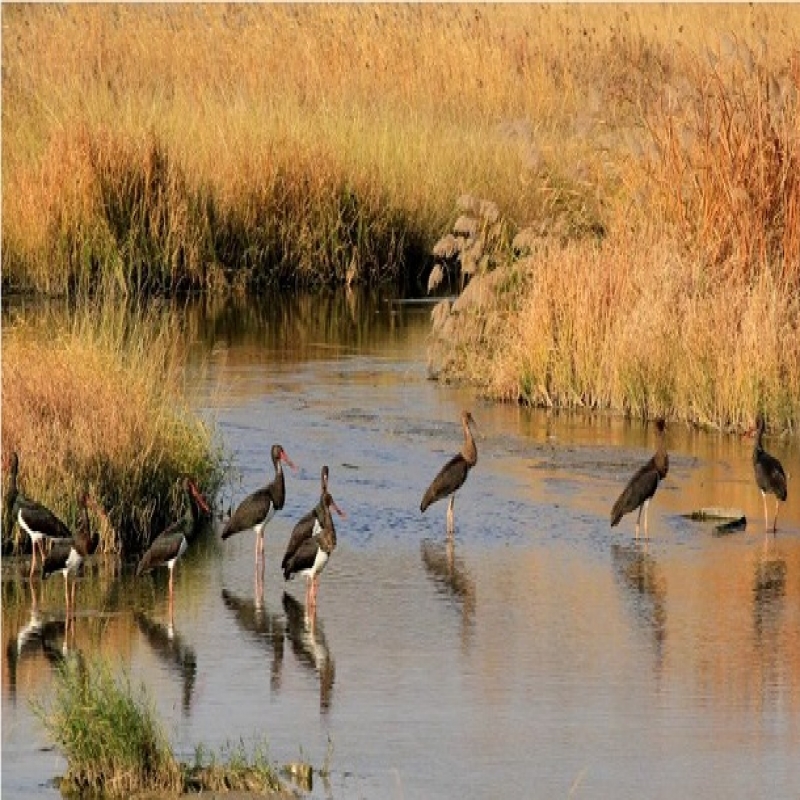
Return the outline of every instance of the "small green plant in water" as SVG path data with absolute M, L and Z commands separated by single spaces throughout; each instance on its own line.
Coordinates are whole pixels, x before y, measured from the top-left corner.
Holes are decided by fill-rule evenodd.
M 80 655 L 64 660 L 56 675 L 55 695 L 50 703 L 32 702 L 34 713 L 42 720 L 49 735 L 67 759 L 68 771 L 61 781 L 61 792 L 66 796 L 94 794 L 109 797 L 126 797 L 143 792 L 179 793 L 213 791 L 238 791 L 285 796 L 285 792 L 275 770 L 269 761 L 266 743 L 258 744 L 250 754 L 243 741 L 223 749 L 219 759 L 202 744 L 195 749 L 193 765 L 183 764 L 175 758 L 143 685 L 136 691 L 124 669 L 117 675 L 109 663 L 98 658 L 87 662 Z
M 179 791 L 182 787 L 181 770 L 171 750 L 143 685 L 137 691 L 132 687 L 129 674 L 115 675 L 108 663 L 97 660 L 87 662 L 79 657 L 66 659 L 60 667 L 55 684 L 55 696 L 49 705 L 33 703 L 34 713 L 41 719 L 54 742 L 63 751 L 69 768 L 62 782 L 62 792 L 67 795 L 94 791 L 107 796 L 118 797 L 145 790 Z

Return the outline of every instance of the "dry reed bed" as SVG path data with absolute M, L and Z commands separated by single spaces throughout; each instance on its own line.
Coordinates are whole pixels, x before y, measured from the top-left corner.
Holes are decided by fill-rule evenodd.
M 662 414 L 707 427 L 739 430 L 752 425 L 755 409 L 762 407 L 777 430 L 794 429 L 800 414 L 800 344 L 797 333 L 800 316 L 800 295 L 788 292 L 766 271 L 753 283 L 710 285 L 702 271 L 687 269 L 678 246 L 665 243 L 634 256 L 630 245 L 599 247 L 589 250 L 577 243 L 543 242 L 535 253 L 513 260 L 487 275 L 473 279 L 448 316 L 437 321 L 431 347 L 431 370 L 441 378 L 471 382 L 492 398 L 556 407 L 621 410 L 634 416 L 651 417 Z
M 199 284 L 255 285 L 267 281 L 342 281 L 350 267 L 361 280 L 403 277 L 449 219 L 452 199 L 465 190 L 494 197 L 518 225 L 560 214 L 574 219 L 578 229 L 597 223 L 607 227 L 629 213 L 631 198 L 645 179 L 630 166 L 631 138 L 641 147 L 641 116 L 694 57 L 721 54 L 727 31 L 736 31 L 735 47 L 757 54 L 760 69 L 781 70 L 795 41 L 799 13 L 790 7 L 667 7 L 211 6 L 63 7 L 4 7 L 3 74 L 3 276 L 7 284 L 61 292 L 105 278 L 143 291 L 171 292 Z
M 80 312 L 70 329 L 49 329 L 47 324 L 5 326 L 3 337 L 2 404 L 2 439 L 4 456 L 14 450 L 20 455 L 20 491 L 48 506 L 70 525 L 77 516 L 76 499 L 86 486 L 104 509 L 107 517 L 93 520 L 101 529 L 103 550 L 134 554 L 178 515 L 182 498 L 175 485 L 180 474 L 190 474 L 213 497 L 221 481 L 221 455 L 209 428 L 191 412 L 186 385 L 182 339 L 173 318 L 159 318 L 156 313 L 139 314 L 108 304 L 102 312 Z
M 60 292 L 103 283 L 139 291 L 170 292 L 193 286 L 257 286 L 269 282 L 342 281 L 351 269 L 359 279 L 418 278 L 420 256 L 454 220 L 452 201 L 466 191 L 498 201 L 510 236 L 524 225 L 566 246 L 548 248 L 536 274 L 571 275 L 576 286 L 549 277 L 540 284 L 514 267 L 492 324 L 482 319 L 479 339 L 461 341 L 462 362 L 483 347 L 505 353 L 494 386 L 474 367 L 445 374 L 458 380 L 474 373 L 495 396 L 618 408 L 644 414 L 661 405 L 690 420 L 723 426 L 737 425 L 763 403 L 778 426 L 797 422 L 799 253 L 797 100 L 800 81 L 800 8 L 795 6 L 208 6 L 15 6 L 3 8 L 3 283 Z M 520 338 L 529 344 L 512 363 L 506 354 Z M 554 328 L 545 316 L 545 306 L 558 309 Z

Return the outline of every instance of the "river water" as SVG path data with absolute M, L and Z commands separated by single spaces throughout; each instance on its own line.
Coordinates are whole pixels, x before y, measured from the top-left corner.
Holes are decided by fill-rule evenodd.
M 276 764 L 303 759 L 330 770 L 324 781 L 317 773 L 309 796 L 321 798 L 795 798 L 800 796 L 800 504 L 796 488 L 800 459 L 796 442 L 771 438 L 766 444 L 790 472 L 790 496 L 780 512 L 778 537 L 765 537 L 761 499 L 751 473 L 752 440 L 669 427 L 670 472 L 650 507 L 648 545 L 633 542 L 634 518 L 609 528 L 609 508 L 631 474 L 655 450 L 654 428 L 607 415 L 561 414 L 486 403 L 467 389 L 443 386 L 426 379 L 425 353 L 430 307 L 357 296 L 299 298 L 192 311 L 189 377 L 197 388 L 199 410 L 215 424 L 236 471 L 218 503 L 225 510 L 271 478 L 270 445 L 279 441 L 300 469 L 286 474 L 287 504 L 267 526 L 264 591 L 255 582 L 253 533 L 220 541 L 220 521 L 193 546 L 176 568 L 174 626 L 168 626 L 166 574 L 134 579 L 132 565 L 94 564 L 79 583 L 75 637 L 65 638 L 62 581 L 28 584 L 26 562 L 3 563 L 2 797 L 57 797 L 50 781 L 65 768 L 30 705 L 52 696 L 54 665 L 72 651 L 105 654 L 146 687 L 177 753 L 190 762 L 199 744 L 208 751 L 265 746 Z M 305 609 L 303 581 L 284 582 L 278 566 L 294 522 L 317 503 L 321 464 L 331 466 L 330 490 L 347 517 L 337 520 L 338 545 L 321 579 L 316 614 Z M 479 426 L 478 462 L 457 498 L 455 539 L 446 541 L 444 502 L 419 513 L 419 499 L 439 467 L 461 447 L 460 409 L 470 408 Z M 693 522 L 682 515 L 703 506 L 738 506 L 748 517 L 747 530 L 717 537 L 711 522 Z

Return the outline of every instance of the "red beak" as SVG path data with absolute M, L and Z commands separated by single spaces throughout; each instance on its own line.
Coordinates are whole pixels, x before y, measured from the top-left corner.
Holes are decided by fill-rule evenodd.
M 346 518 L 346 513 L 342 510 L 339 507 L 333 499 L 331 499 L 331 506 L 337 513 L 340 517 L 345 518 Z
M 286 463 L 293 471 L 297 471 L 297 467 L 295 465 L 290 459 L 284 450 L 281 450 L 280 460 Z
M 190 489 L 194 497 L 202 509 L 207 513 L 211 513 L 209 506 L 207 502 L 194 483 L 190 481 L 189 483 Z

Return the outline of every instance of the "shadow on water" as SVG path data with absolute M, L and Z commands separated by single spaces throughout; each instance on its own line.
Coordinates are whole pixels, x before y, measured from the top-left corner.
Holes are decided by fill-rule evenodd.
M 477 599 L 476 583 L 463 559 L 455 554 L 455 544 L 454 537 L 448 535 L 443 542 L 426 539 L 422 540 L 420 547 L 423 564 L 427 573 L 432 579 L 437 589 L 444 596 L 451 599 L 461 615 L 464 644 L 469 644 L 469 635 L 474 625 L 476 613 Z
M 284 592 L 282 602 L 286 617 L 286 632 L 292 646 L 292 650 L 300 664 L 318 675 L 320 684 L 320 712 L 324 713 L 329 710 L 332 702 L 333 687 L 335 678 L 335 663 L 328 646 L 322 624 L 317 618 L 317 612 L 315 606 L 308 609 L 288 593 Z
M 270 677 L 271 689 L 276 692 L 280 689 L 284 658 L 284 623 L 283 614 L 272 612 L 264 605 L 263 594 L 256 593 L 256 599 L 240 597 L 227 589 L 222 589 L 222 598 L 224 605 L 232 614 L 239 628 L 248 635 L 249 639 L 263 645 L 271 656 Z
M 787 570 L 787 563 L 785 559 L 772 541 L 766 539 L 763 551 L 755 560 L 752 591 L 755 644 L 762 651 L 774 650 L 775 639 L 779 634 L 782 624 L 781 618 L 785 603 Z
M 180 679 L 182 687 L 182 709 L 184 716 L 188 716 L 191 709 L 192 697 L 197 675 L 197 659 L 195 649 L 184 641 L 182 637 L 175 630 L 173 625 L 165 625 L 152 619 L 140 611 L 134 611 L 134 618 L 141 634 L 153 651 Z
M 635 543 L 625 544 L 614 543 L 611 548 L 611 553 L 615 579 L 620 587 L 637 624 L 651 643 L 655 660 L 655 673 L 660 674 L 663 670 L 666 647 L 667 617 L 666 606 L 666 581 L 662 574 L 654 557 L 648 552 L 646 544 Z

